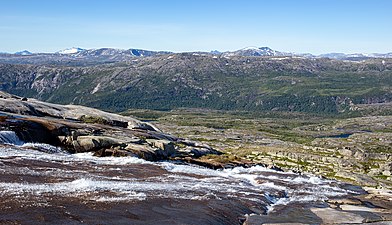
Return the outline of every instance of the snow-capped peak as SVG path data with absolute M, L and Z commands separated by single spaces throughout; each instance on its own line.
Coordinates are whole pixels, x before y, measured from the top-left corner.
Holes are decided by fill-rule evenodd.
M 256 47 L 250 46 L 252 47 L 248 47 L 232 52 L 228 52 L 224 53 L 224 55 L 229 56 L 290 56 L 293 54 L 289 53 L 288 53 L 276 51 L 268 47 Z
M 248 46 L 250 47 L 246 47 L 240 50 L 246 51 L 249 50 L 259 50 L 259 48 L 254 46 Z
M 15 55 L 32 55 L 32 53 L 26 50 L 22 50 L 24 51 L 16 52 Z
M 72 48 L 70 48 L 59 51 L 56 53 L 63 54 L 74 54 L 85 50 L 85 49 L 74 47 Z

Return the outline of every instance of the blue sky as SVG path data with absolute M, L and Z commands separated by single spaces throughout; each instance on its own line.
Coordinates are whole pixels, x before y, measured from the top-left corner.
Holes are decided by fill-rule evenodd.
M 368 53 L 375 52 L 385 53 L 392 52 L 392 0 L 240 0 L 137 0 L 105 0 L 1 0 L 0 5 L 0 52 L 13 52 L 26 49 L 35 52 L 52 52 L 69 47 L 96 48 L 104 47 L 123 48 L 138 48 L 151 50 L 188 51 L 234 50 L 251 46 L 268 46 L 276 50 L 295 52 L 307 52 L 315 54 L 330 52 L 343 52 L 347 53 L 362 52 Z

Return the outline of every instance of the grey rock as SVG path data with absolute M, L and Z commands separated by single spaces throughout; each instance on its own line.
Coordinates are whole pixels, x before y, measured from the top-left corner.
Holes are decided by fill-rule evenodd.
M 114 114 L 82 106 L 78 106 L 72 105 L 66 106 L 43 102 L 32 99 L 28 101 L 20 101 L 20 98 L 0 91 L 0 104 L 0 111 L 2 118 L 0 125 L 15 129 L 24 141 L 47 143 L 63 147 L 72 153 L 77 152 L 95 152 L 95 156 L 135 156 L 151 161 L 167 159 L 180 152 L 183 157 L 199 157 L 206 154 L 218 154 L 221 153 L 204 144 L 190 141 L 184 142 L 180 138 L 161 132 L 158 128 L 151 124 L 142 122 L 133 118 Z M 188 149 L 183 152 L 182 149 Z
M 170 141 L 166 140 L 147 139 L 146 138 L 146 142 L 152 146 L 153 147 L 158 148 L 164 151 L 164 155 L 169 156 L 173 155 L 175 152 L 175 150 L 174 143 Z
M 0 91 L 0 95 L 4 97 L 0 99 L 0 111 L 23 115 L 44 117 L 42 116 L 57 118 L 61 119 L 76 120 L 80 120 L 84 118 L 94 118 L 97 120 L 101 120 L 105 121 L 109 124 L 115 125 L 123 124 L 127 124 L 124 126 L 133 129 L 138 129 L 155 131 L 159 132 L 161 131 L 151 124 L 142 122 L 133 118 L 110 113 L 95 109 L 83 106 L 75 105 L 62 105 L 50 103 L 39 101 L 35 99 L 31 99 L 27 102 L 15 101 L 15 99 L 21 99 L 19 97 Z

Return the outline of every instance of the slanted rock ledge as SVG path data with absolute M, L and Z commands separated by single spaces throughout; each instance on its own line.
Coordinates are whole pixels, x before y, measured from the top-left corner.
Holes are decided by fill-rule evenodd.
M 92 152 L 97 156 L 134 156 L 152 161 L 168 159 L 183 160 L 189 162 L 189 158 L 198 158 L 210 154 L 220 154 L 222 153 L 205 144 L 182 139 L 163 132 L 153 125 L 130 117 L 118 115 L 83 106 L 73 105 L 61 105 L 43 102 L 33 99 L 23 98 L 0 91 L 0 130 L 5 130 L 14 131 L 19 138 L 25 142 L 36 142 L 49 144 L 62 147 L 71 153 Z

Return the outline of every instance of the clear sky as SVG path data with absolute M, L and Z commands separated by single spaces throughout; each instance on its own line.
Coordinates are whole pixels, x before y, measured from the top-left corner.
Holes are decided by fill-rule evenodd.
M 235 50 L 251 46 L 267 46 L 280 51 L 299 52 L 303 53 L 307 52 L 315 54 L 331 52 L 343 52 L 348 53 L 361 52 L 368 53 L 377 52 L 381 53 L 392 52 L 392 0 L 177 0 L 105 0 L 0 0 L 0 52 L 13 52 L 26 49 L 35 52 L 52 52 L 69 47 L 96 48 L 104 47 L 123 48 L 138 48 L 152 50 L 166 50 L 178 52 L 187 51 Z

